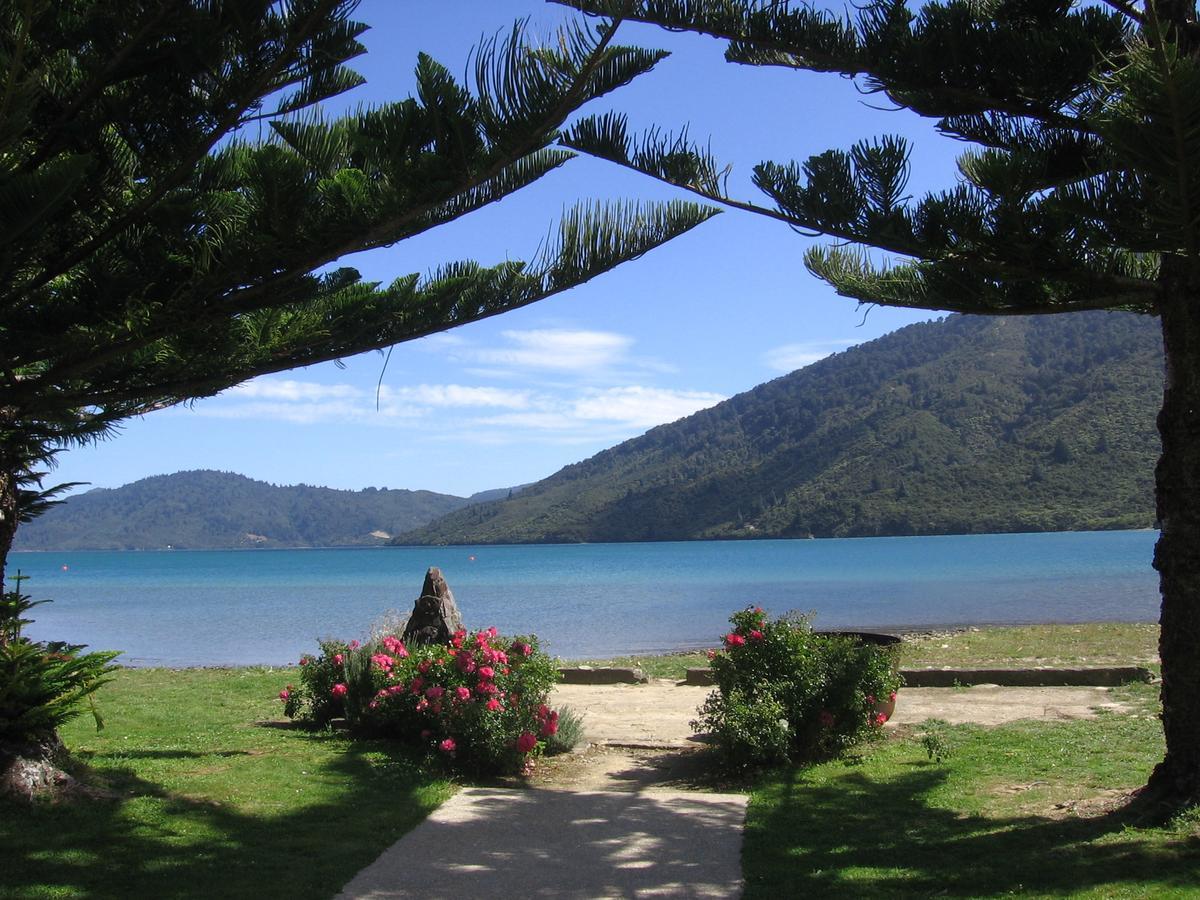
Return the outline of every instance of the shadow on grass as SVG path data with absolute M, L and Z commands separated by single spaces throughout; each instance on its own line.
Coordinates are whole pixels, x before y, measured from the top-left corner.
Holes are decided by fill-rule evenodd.
M 1022 815 L 997 818 L 965 814 L 931 805 L 927 797 L 945 778 L 943 770 L 917 763 L 912 771 L 880 781 L 850 767 L 829 781 L 815 781 L 802 771 L 787 774 L 760 794 L 761 805 L 749 814 L 743 860 L 747 883 L 746 897 L 809 896 L 871 898 L 918 896 L 976 897 L 1013 893 L 1056 894 L 1084 890 L 1153 885 L 1159 891 L 1195 889 L 1200 842 L 1193 838 L 1168 843 L 1159 832 L 1128 831 L 1112 842 L 1103 839 L 1125 831 L 1128 814 L 1117 812 L 1093 818 Z
M 254 755 L 251 751 L 237 750 L 192 751 L 188 750 L 134 750 L 122 751 L 118 750 L 110 752 L 96 752 L 80 754 L 79 761 L 83 763 L 98 760 L 151 759 L 199 759 L 222 758 Z
M 253 809 L 209 789 L 190 795 L 148 779 L 133 768 L 110 765 L 94 770 L 91 779 L 121 794 L 120 800 L 37 805 L 32 808 L 0 804 L 0 843 L 5 847 L 2 896 L 15 898 L 48 896 L 128 897 L 318 897 L 328 900 L 357 872 L 426 815 L 442 797 L 441 784 L 424 775 L 401 750 L 371 743 L 350 743 L 331 736 L 296 733 L 288 737 L 302 745 L 277 748 L 282 759 L 218 750 L 210 754 L 135 752 L 123 756 L 152 760 L 211 756 L 218 767 L 241 764 L 262 767 L 296 765 L 294 778 L 258 768 L 239 779 L 237 790 L 253 796 Z M 332 741 L 339 745 L 317 758 L 304 758 L 304 742 Z M 291 791 L 313 794 L 313 803 L 298 803 L 279 794 Z M 183 780 L 205 777 L 204 768 L 186 773 Z M 118 764 L 123 754 L 110 754 Z

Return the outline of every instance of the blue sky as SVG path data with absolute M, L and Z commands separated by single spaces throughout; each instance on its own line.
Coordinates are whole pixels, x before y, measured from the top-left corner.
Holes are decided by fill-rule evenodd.
M 278 484 L 425 489 L 461 495 L 538 480 L 575 461 L 850 346 L 931 316 L 927 313 L 857 307 L 805 272 L 801 256 L 812 240 L 769 220 L 731 210 L 674 242 L 573 291 L 518 311 L 394 348 L 388 364 L 375 353 L 250 381 L 215 398 L 130 421 L 108 442 L 62 453 L 52 479 L 112 488 L 146 476 L 196 468 L 224 469 Z M 958 145 L 937 136 L 928 124 L 905 112 L 885 111 L 886 99 L 861 94 L 844 78 L 729 65 L 718 41 L 639 26 L 622 26 L 620 42 L 665 47 L 673 53 L 651 73 L 589 106 L 585 112 L 625 111 L 634 128 L 688 126 L 693 138 L 709 138 L 715 156 L 734 165 L 730 191 L 753 202 L 766 202 L 748 183 L 753 164 L 768 159 L 785 162 L 885 132 L 906 134 L 914 143 L 912 191 L 949 186 Z M 594 159 L 576 159 L 528 189 L 470 217 L 393 248 L 344 258 L 368 279 L 384 281 L 461 258 L 487 263 L 531 258 L 563 209 L 582 199 L 665 199 L 682 194 Z M 528 17 L 533 34 L 547 35 L 572 12 L 537 0 L 365 0 L 356 17 L 373 27 L 363 38 L 370 52 L 353 64 L 369 81 L 344 99 L 347 104 L 376 103 L 409 96 L 417 53 L 423 49 L 460 76 L 477 41 Z

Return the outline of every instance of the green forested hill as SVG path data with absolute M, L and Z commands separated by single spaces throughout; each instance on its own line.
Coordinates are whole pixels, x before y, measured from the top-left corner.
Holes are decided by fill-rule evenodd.
M 18 530 L 16 549 L 102 549 L 280 547 L 337 546 L 384 544 L 389 536 L 411 529 L 472 501 L 463 498 L 423 491 L 365 489 L 357 492 L 307 486 L 276 486 L 230 473 L 201 470 L 152 477 L 115 489 L 97 489 L 74 497 Z
M 1154 423 L 1162 392 L 1161 336 L 1155 319 L 1123 313 L 1100 312 L 1023 318 L 957 316 L 912 326 L 841 353 L 566 468 L 508 500 L 468 506 L 397 539 L 396 543 L 482 543 L 673 540 L 715 538 L 888 535 L 1151 527 L 1154 521 L 1152 478 L 1159 445 Z

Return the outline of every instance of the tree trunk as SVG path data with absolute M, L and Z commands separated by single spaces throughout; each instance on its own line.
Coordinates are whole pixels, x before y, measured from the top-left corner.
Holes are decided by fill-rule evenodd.
M 1155 768 L 1143 797 L 1173 808 L 1200 802 L 1200 292 L 1195 291 L 1191 280 L 1169 256 L 1163 260 L 1163 298 L 1160 308 L 1166 363 L 1164 398 L 1158 421 L 1163 450 L 1156 469 L 1156 504 L 1161 533 L 1155 550 L 1154 565 L 1159 572 L 1162 597 L 1160 647 L 1162 670 L 1162 717 L 1167 750 L 1164 760 Z
M 3 465 L 3 459 L 0 457 L 0 593 L 8 588 L 5 580 L 6 562 L 15 536 L 18 523 L 17 516 L 17 481 L 15 473 L 7 466 Z

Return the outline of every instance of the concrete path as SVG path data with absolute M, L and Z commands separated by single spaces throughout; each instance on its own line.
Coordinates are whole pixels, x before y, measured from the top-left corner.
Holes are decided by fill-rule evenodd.
M 453 797 L 348 884 L 336 900 L 381 900 L 385 898 L 548 897 L 584 900 L 639 897 L 734 898 L 742 891 L 740 860 L 746 795 L 667 789 L 694 783 L 688 768 L 696 760 L 691 721 L 711 688 L 657 681 L 647 685 L 557 686 L 551 704 L 569 706 L 582 715 L 590 751 L 545 760 L 530 789 L 468 788 Z M 1121 708 L 1103 688 L 1003 688 L 980 686 L 966 689 L 903 689 L 892 724 L 917 723 L 930 717 L 993 724 L 1020 718 L 1074 718 L 1094 715 L 1096 707 Z
M 468 788 L 453 797 L 356 877 L 338 894 L 338 900 L 487 897 L 624 898 L 642 897 L 731 898 L 740 896 L 742 883 L 740 859 L 746 796 L 672 791 L 618 792 Z

